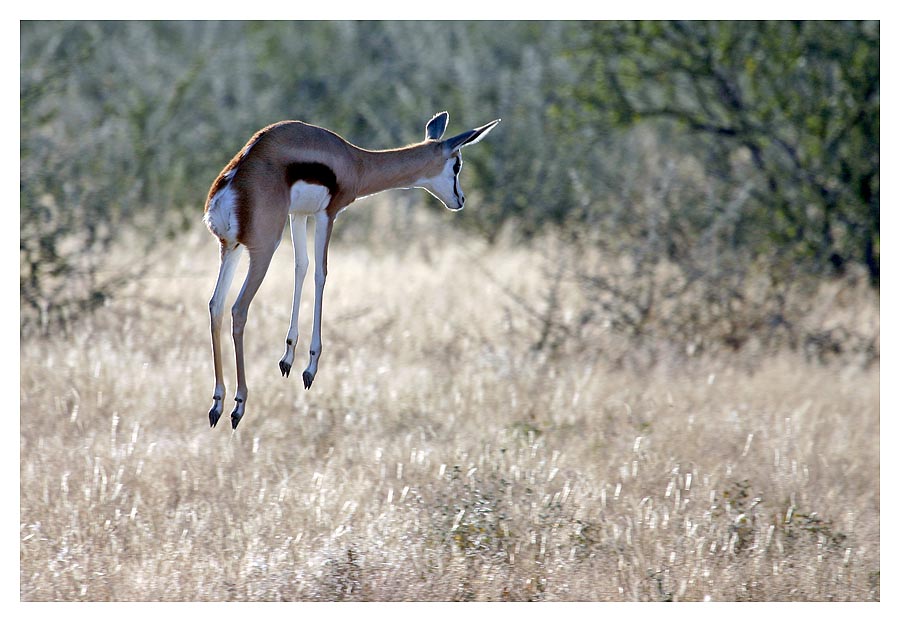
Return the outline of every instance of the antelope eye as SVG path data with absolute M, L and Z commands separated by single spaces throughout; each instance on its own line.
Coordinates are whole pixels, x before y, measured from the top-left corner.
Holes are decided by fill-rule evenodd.
M 457 158 L 454 164 L 453 169 L 455 175 L 458 175 L 461 169 L 461 167 L 462 163 L 460 158 Z

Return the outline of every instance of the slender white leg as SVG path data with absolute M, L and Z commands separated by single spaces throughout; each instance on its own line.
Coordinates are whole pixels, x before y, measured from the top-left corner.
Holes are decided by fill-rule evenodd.
M 309 264 L 307 253 L 307 232 L 306 225 L 308 216 L 301 214 L 290 214 L 290 226 L 294 255 L 294 284 L 292 310 L 290 324 L 286 339 L 286 351 L 279 364 L 282 375 L 288 377 L 291 370 L 299 334 L 298 318 L 302 287 Z
M 237 389 L 235 395 L 236 406 L 231 415 L 232 429 L 236 428 L 244 414 L 248 392 L 245 374 L 243 341 L 244 329 L 247 319 L 249 307 L 261 284 L 266 273 L 272 257 L 278 245 L 280 238 L 268 249 L 250 249 L 249 266 L 247 275 L 241 290 L 232 308 L 232 329 L 235 351 L 237 378 Z
M 242 246 L 238 245 L 229 249 L 223 244 L 220 249 L 220 267 L 214 291 L 209 303 L 212 346 L 215 375 L 215 383 L 213 401 L 213 405 L 209 413 L 210 426 L 215 427 L 223 411 L 225 391 L 221 357 L 221 329 L 225 300 L 234 276 L 235 270 L 241 254 Z
M 310 344 L 310 357 L 308 366 L 302 376 L 305 388 L 309 389 L 316 375 L 319 358 L 322 350 L 321 328 L 323 295 L 327 272 L 327 256 L 328 246 L 333 226 L 333 218 L 329 217 L 326 211 L 316 213 L 315 248 L 316 265 L 315 270 L 315 294 L 314 317 L 312 336 Z

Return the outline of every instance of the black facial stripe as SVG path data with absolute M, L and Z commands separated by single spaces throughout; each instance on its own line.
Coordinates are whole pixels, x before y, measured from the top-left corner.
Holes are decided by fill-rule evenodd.
M 453 167 L 454 175 L 454 187 L 453 189 L 457 200 L 461 205 L 462 201 L 461 194 L 459 190 L 459 175 L 461 168 L 462 163 L 461 159 L 458 155 Z

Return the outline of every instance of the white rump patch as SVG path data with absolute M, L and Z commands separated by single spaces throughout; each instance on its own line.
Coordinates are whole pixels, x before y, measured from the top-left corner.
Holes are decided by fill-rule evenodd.
M 290 195 L 290 212 L 294 214 L 301 214 L 308 215 L 317 213 L 326 209 L 331 199 L 331 195 L 326 187 L 318 184 L 313 184 L 302 181 L 298 181 L 291 186 Z
M 229 184 L 214 195 L 204 216 L 203 221 L 211 232 L 218 237 L 226 241 L 230 247 L 237 243 L 238 229 L 236 202 L 236 194 Z

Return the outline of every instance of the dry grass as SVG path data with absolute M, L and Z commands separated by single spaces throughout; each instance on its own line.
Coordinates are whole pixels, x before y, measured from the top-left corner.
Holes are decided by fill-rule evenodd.
M 324 354 L 313 390 L 305 392 L 298 374 L 283 380 L 277 370 L 290 313 L 290 244 L 283 244 L 250 314 L 247 335 L 250 392 L 246 416 L 237 432 L 207 424 L 212 385 L 206 304 L 215 278 L 215 244 L 204 232 L 159 250 L 151 275 L 64 337 L 21 342 L 21 442 L 20 595 L 22 600 L 879 600 L 879 369 L 846 365 L 816 366 L 790 354 L 773 355 L 748 368 L 725 357 L 638 372 L 610 368 L 601 358 L 573 353 L 551 356 L 529 349 L 534 340 L 498 282 L 524 295 L 542 290 L 540 263 L 534 252 L 437 241 L 449 228 L 437 226 L 420 242 L 396 252 L 380 244 L 333 246 L 325 305 Z M 309 325 L 309 286 L 300 313 Z M 229 392 L 234 395 L 233 364 L 228 364 Z M 490 265 L 491 280 L 478 265 Z

